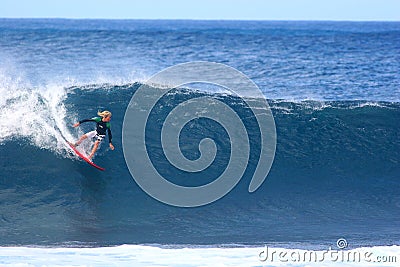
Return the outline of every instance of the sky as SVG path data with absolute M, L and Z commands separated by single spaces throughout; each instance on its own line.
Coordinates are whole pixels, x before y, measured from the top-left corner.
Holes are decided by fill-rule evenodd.
M 400 0 L 394 0 L 139 0 L 30 0 L 0 0 L 0 18 L 86 18 L 93 19 L 97 18 L 112 19 L 201 19 L 206 20 L 210 19 L 219 20 L 340 20 L 363 21 L 400 21 Z

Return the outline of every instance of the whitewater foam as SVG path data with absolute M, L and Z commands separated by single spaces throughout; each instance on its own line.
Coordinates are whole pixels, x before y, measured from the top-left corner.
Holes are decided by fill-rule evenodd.
M 2 96 L 0 104 L 0 143 L 4 143 L 7 141 L 17 138 L 26 139 L 34 145 L 42 149 L 48 149 L 63 154 L 62 151 L 65 151 L 66 147 L 60 134 L 58 128 L 65 134 L 67 138 L 73 138 L 68 130 L 65 121 L 67 112 L 63 102 L 66 98 L 66 91 L 64 87 L 53 84 L 38 88 L 30 87 L 29 83 L 24 83 L 22 77 L 11 77 L 0 71 L 0 93 Z
M 265 260 L 266 247 L 251 247 L 229 248 L 214 247 L 198 248 L 167 248 L 139 245 L 123 245 L 115 247 L 75 248 L 61 247 L 57 248 L 23 247 L 0 247 L 0 265 L 5 266 L 189 266 L 232 266 L 236 267 L 245 266 L 316 266 L 320 267 L 343 266 L 376 266 L 385 267 L 398 266 L 400 246 L 365 247 L 348 250 L 329 250 L 336 254 L 332 259 L 327 252 L 323 260 L 320 256 L 324 255 L 324 250 L 317 251 L 280 248 L 269 248 L 269 252 L 275 252 L 274 256 Z M 308 255 L 318 255 L 317 261 Z M 342 260 L 341 254 L 351 256 Z M 301 255 L 306 255 L 304 259 Z

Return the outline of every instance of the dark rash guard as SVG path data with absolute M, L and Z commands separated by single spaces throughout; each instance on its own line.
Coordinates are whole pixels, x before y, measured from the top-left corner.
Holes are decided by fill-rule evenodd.
M 110 122 L 103 122 L 101 117 L 95 117 L 91 119 L 86 119 L 79 121 L 80 124 L 86 122 L 96 122 L 96 131 L 98 135 L 102 135 L 104 136 L 106 135 L 106 131 L 108 132 L 109 142 L 110 143 L 112 143 L 112 139 L 111 126 Z

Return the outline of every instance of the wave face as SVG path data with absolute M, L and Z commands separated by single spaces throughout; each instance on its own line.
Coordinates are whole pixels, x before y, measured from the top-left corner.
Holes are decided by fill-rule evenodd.
M 161 203 L 151 198 L 136 185 L 127 168 L 123 155 L 121 137 L 123 116 L 130 99 L 141 83 L 116 86 L 109 84 L 33 90 L 24 89 L 3 91 L 0 111 L 0 161 L 1 166 L 0 193 L 0 243 L 6 245 L 92 244 L 101 245 L 157 243 L 162 244 L 258 244 L 268 242 L 284 243 L 302 242 L 310 244 L 329 244 L 343 235 L 354 244 L 367 245 L 390 244 L 398 240 L 400 198 L 398 193 L 400 168 L 400 142 L 399 138 L 400 104 L 395 102 L 350 101 L 299 101 L 269 100 L 277 128 L 277 149 L 274 163 L 266 181 L 255 193 L 249 194 L 247 189 L 257 162 L 257 141 L 253 141 L 248 168 L 238 185 L 222 199 L 209 205 L 192 209 L 176 208 Z M 206 119 L 192 121 L 181 133 L 181 144 L 183 155 L 192 160 L 199 156 L 198 143 L 207 136 L 214 140 L 218 149 L 216 159 L 206 173 L 196 175 L 189 179 L 169 166 L 162 152 L 159 141 L 162 122 L 172 108 L 186 99 L 202 96 L 211 96 L 229 105 L 240 114 L 246 114 L 245 108 L 237 97 L 231 95 L 179 89 L 161 100 L 160 107 L 148 124 L 149 134 L 146 145 L 152 149 L 152 160 L 175 183 L 188 186 L 196 186 L 210 182 L 225 168 L 230 154 L 228 135 L 214 122 Z M 116 150 L 111 152 L 104 143 L 95 159 L 107 172 L 100 172 L 77 160 L 68 150 L 57 129 L 71 140 L 94 127 L 89 123 L 83 124 L 78 130 L 70 127 L 76 120 L 94 116 L 98 109 L 105 109 L 113 111 L 112 128 Z M 245 119 L 249 133 L 258 132 L 251 116 Z

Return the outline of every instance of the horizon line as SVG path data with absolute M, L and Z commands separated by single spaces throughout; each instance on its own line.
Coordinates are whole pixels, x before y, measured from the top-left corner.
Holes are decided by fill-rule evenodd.
M 388 19 L 390 20 L 376 19 L 317 19 L 258 19 L 254 18 L 250 19 L 243 18 L 237 19 L 232 19 L 226 18 L 222 19 L 212 18 L 200 18 L 202 19 L 196 18 L 102 18 L 98 18 L 92 17 L 94 18 L 68 17 L 0 17 L 0 19 L 39 19 L 37 20 L 44 19 L 67 20 L 128 20 L 146 20 L 163 21 L 161 20 L 168 21 L 272 21 L 291 21 L 296 22 L 294 21 L 302 22 L 300 21 L 319 22 L 400 22 L 400 20 L 396 20 Z

